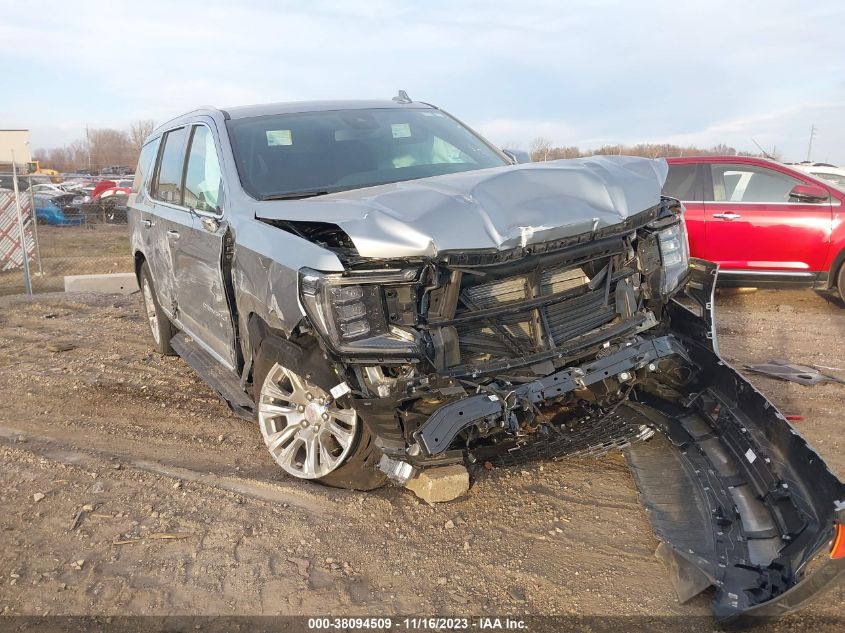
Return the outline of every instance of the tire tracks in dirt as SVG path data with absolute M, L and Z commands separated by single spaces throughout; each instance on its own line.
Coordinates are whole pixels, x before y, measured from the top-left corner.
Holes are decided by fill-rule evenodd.
M 90 444 L 83 449 L 49 436 L 35 435 L 28 431 L 0 426 L 0 443 L 5 444 L 49 460 L 69 465 L 101 469 L 118 459 L 122 467 L 129 466 L 148 473 L 170 478 L 176 481 L 185 481 L 200 484 L 213 489 L 225 490 L 270 503 L 286 504 L 323 520 L 333 517 L 340 519 L 345 515 L 345 505 L 334 503 L 332 499 L 347 497 L 356 494 L 333 490 L 330 495 L 316 495 L 294 487 L 256 479 L 236 477 L 208 471 L 201 471 L 182 466 L 170 465 L 156 460 L 139 457 L 137 452 L 109 450 Z

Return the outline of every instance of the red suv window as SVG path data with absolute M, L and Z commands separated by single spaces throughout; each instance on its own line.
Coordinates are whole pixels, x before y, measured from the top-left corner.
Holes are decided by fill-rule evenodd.
M 747 202 L 768 203 L 789 202 L 789 194 L 793 187 L 802 183 L 800 180 L 774 170 L 745 164 L 712 164 L 712 173 L 714 192 L 714 200 L 720 202 Z

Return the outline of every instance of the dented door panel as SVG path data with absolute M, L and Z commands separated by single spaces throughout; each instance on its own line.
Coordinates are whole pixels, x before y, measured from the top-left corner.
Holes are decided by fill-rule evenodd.
M 225 248 L 228 223 L 195 215 L 179 229 L 182 234 L 178 242 L 180 265 L 176 278 L 177 294 L 180 307 L 180 320 L 185 330 L 201 340 L 227 367 L 234 370 L 236 360 L 233 344 L 235 337 L 224 272 Z

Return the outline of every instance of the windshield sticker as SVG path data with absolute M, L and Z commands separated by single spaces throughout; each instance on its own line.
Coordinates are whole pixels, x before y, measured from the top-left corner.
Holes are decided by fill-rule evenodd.
M 392 134 L 393 138 L 404 138 L 411 137 L 411 131 L 409 123 L 395 123 L 391 125 Z
M 292 139 L 291 130 L 267 130 L 266 133 L 267 142 L 268 146 L 292 145 Z

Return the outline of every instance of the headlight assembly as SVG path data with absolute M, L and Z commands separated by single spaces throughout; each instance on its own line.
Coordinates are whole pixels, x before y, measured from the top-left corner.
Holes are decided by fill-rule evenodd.
M 661 283 L 661 294 L 665 296 L 670 294 L 678 288 L 684 281 L 689 268 L 689 248 L 685 222 L 681 215 L 677 223 L 658 232 L 658 243 L 661 257 L 663 272 Z
M 653 296 L 660 296 L 666 299 L 679 289 L 687 277 L 689 266 L 689 249 L 685 223 L 681 215 L 662 218 L 650 224 L 647 228 L 639 249 L 641 271 L 647 280 Z
M 385 296 L 386 288 L 391 297 L 396 296 L 395 288 L 407 287 L 415 281 L 418 271 L 414 269 L 365 272 L 350 275 L 338 274 L 325 274 L 306 268 L 300 270 L 300 294 L 303 306 L 313 325 L 337 353 L 372 353 L 382 355 L 400 354 L 405 356 L 417 353 L 413 331 L 394 324 L 388 314 L 388 306 Z

